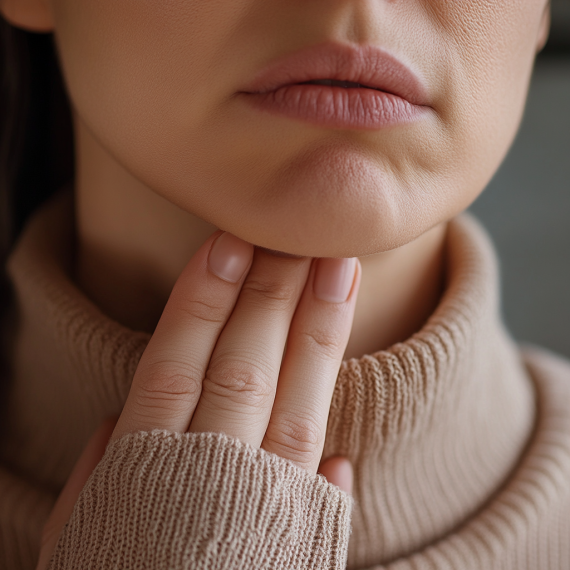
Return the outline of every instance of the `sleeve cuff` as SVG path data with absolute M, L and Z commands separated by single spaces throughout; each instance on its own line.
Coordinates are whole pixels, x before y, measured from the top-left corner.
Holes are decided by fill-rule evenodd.
M 276 569 L 345 569 L 347 557 L 352 499 L 321 476 L 314 476 L 289 461 L 221 434 L 207 433 L 176 434 L 162 431 L 128 434 L 111 444 L 83 490 L 70 520 L 63 531 L 49 566 L 49 570 L 94 569 L 151 569 L 155 570 Z

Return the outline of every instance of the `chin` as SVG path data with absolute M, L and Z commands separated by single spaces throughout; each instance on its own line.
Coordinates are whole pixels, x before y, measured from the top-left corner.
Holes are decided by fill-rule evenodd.
M 369 157 L 357 152 L 347 152 L 346 148 L 328 147 L 301 156 L 278 173 L 267 187 L 260 192 L 262 198 L 257 201 L 255 214 L 249 225 L 249 231 L 243 232 L 244 228 L 236 228 L 240 237 L 265 248 L 291 254 L 315 257 L 351 257 L 367 255 L 396 248 L 416 237 L 409 232 L 410 214 L 402 210 L 406 191 Z

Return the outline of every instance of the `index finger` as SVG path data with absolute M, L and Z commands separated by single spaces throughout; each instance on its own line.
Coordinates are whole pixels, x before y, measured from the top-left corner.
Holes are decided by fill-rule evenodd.
M 232 311 L 253 258 L 253 246 L 229 233 L 217 233 L 208 239 L 186 266 L 176 283 L 156 329 L 138 365 L 127 401 L 112 438 L 117 439 L 127 433 L 157 429 L 179 432 L 186 432 L 201 392 L 203 378 L 216 342 Z

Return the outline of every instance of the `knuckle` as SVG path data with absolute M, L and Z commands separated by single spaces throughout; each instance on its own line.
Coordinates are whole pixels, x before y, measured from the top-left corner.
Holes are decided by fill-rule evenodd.
M 181 371 L 176 369 L 160 367 L 154 370 L 151 366 L 138 381 L 136 388 L 136 403 L 139 408 L 149 410 L 182 411 L 187 409 L 189 405 L 197 400 L 201 391 L 201 381 L 194 377 L 186 370 Z
M 225 323 L 228 315 L 229 311 L 226 307 L 200 300 L 185 300 L 180 306 L 176 308 L 177 312 L 182 314 L 184 317 L 199 321 L 208 324 L 213 324 L 217 325 Z
M 232 362 L 231 364 L 221 363 L 209 369 L 203 382 L 203 393 L 205 397 L 224 398 L 235 404 L 246 407 L 257 408 L 266 405 L 268 401 L 272 401 L 274 389 L 269 380 L 268 374 L 258 366 L 252 363 Z
M 336 359 L 339 355 L 344 352 L 345 346 L 344 338 L 332 326 L 329 330 L 321 329 L 316 329 L 300 332 L 300 340 L 310 352 L 319 354 L 332 359 Z
M 292 283 L 281 282 L 274 280 L 262 280 L 253 278 L 248 280 L 243 284 L 241 296 L 245 295 L 250 302 L 261 305 L 264 307 L 268 307 L 273 310 L 288 310 L 296 305 L 298 294 L 298 288 Z
M 318 458 L 324 436 L 324 428 L 316 418 L 311 415 L 305 414 L 283 413 L 269 428 L 265 438 L 272 451 L 278 455 L 285 457 L 304 467 L 313 464 Z

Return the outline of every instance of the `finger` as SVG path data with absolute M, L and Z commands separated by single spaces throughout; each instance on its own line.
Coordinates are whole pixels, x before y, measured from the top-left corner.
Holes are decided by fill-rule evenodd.
M 190 431 L 209 431 L 225 433 L 259 448 L 269 420 L 285 344 L 292 317 L 306 282 L 311 263 L 310 258 L 285 258 L 257 249 L 252 267 L 244 284 L 234 311 L 219 339 L 213 354 L 203 385 L 202 395 L 191 422 Z
M 57 500 L 51 513 L 43 529 L 39 561 L 36 570 L 46 570 L 62 530 L 72 513 L 75 504 L 87 480 L 103 456 L 110 437 L 117 422 L 117 418 L 111 418 L 104 422 L 91 438 L 82 453 Z
M 186 432 L 202 389 L 202 382 L 214 347 L 233 309 L 253 257 L 253 246 L 228 233 L 215 233 L 199 250 L 186 266 L 174 287 L 154 334 L 139 363 L 126 404 L 112 438 L 116 439 L 125 433 L 158 429 L 179 432 Z
M 319 473 L 325 477 L 328 482 L 335 485 L 348 494 L 352 494 L 353 482 L 353 470 L 350 462 L 347 458 L 335 456 L 327 459 L 322 462 L 319 468 Z
M 329 259 L 316 260 L 306 287 L 292 323 L 271 418 L 261 447 L 294 462 L 315 474 L 321 458 L 332 395 L 344 353 L 349 338 L 360 279 L 360 265 L 357 259 Z

